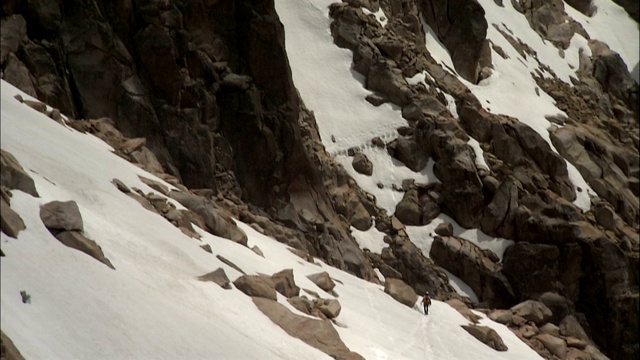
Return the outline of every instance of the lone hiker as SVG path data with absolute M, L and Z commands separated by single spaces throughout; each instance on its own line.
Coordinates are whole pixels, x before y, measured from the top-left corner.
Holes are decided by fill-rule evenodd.
M 431 300 L 429 294 L 429 292 L 427 291 L 424 296 L 422 300 L 422 302 L 424 310 L 425 315 L 428 315 L 428 309 L 431 304 Z

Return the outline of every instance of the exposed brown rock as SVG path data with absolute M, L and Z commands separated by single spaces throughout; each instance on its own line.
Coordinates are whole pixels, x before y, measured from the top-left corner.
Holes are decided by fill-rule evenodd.
M 273 300 L 277 300 L 277 296 L 276 292 L 271 284 L 266 281 L 263 277 L 256 275 L 243 275 L 236 279 L 233 283 L 236 288 L 244 293 L 249 296 L 254 297 L 260 297 Z
M 1 230 L 7 235 L 14 238 L 17 238 L 20 231 L 26 229 L 24 222 L 18 213 L 11 209 L 9 205 L 4 198 L 0 198 L 0 203 L 1 207 L 0 212 L 0 218 Z
M 225 272 L 221 267 L 216 270 L 200 276 L 197 278 L 202 281 L 210 281 L 215 283 L 221 287 L 225 289 L 231 289 L 230 281 Z
M 397 301 L 409 307 L 413 307 L 418 299 L 418 297 L 413 289 L 401 280 L 399 279 L 388 278 L 385 282 L 384 292 L 391 296 Z
M 25 171 L 14 156 L 6 150 L 0 150 L 0 173 L 1 185 L 8 188 L 10 190 L 15 189 L 20 190 L 33 196 L 38 197 L 38 194 L 33 180 Z
M 328 292 L 332 291 L 335 286 L 335 283 L 331 278 L 327 272 L 323 272 L 319 273 L 313 274 L 307 276 L 307 279 L 308 278 L 324 291 Z
M 272 275 L 271 278 L 275 286 L 275 290 L 277 291 L 286 297 L 289 298 L 299 295 L 300 289 L 295 283 L 292 269 L 286 269 Z
M 24 358 L 8 336 L 4 332 L 0 332 L 0 358 L 3 360 L 24 360 Z
M 508 349 L 499 335 L 496 331 L 489 327 L 476 325 L 462 325 L 462 327 L 474 337 L 488 346 L 498 351 L 507 351 Z
M 511 310 L 514 315 L 520 316 L 524 318 L 537 324 L 541 324 L 547 321 L 552 315 L 551 310 L 543 304 L 539 302 L 531 300 L 527 300 L 512 307 Z
M 47 228 L 52 231 L 83 231 L 83 222 L 77 203 L 74 201 L 59 202 L 61 201 L 54 201 L 43 205 L 40 209 L 40 217 Z
M 275 301 L 263 298 L 255 297 L 252 300 L 261 311 L 291 336 L 295 337 L 335 358 L 347 360 L 363 360 L 364 358 L 348 349 L 341 340 L 338 333 L 333 327 L 331 321 L 327 320 L 316 320 L 294 314 L 285 307 Z
M 83 252 L 106 265 L 110 268 L 115 270 L 115 267 L 111 264 L 110 260 L 106 258 L 100 246 L 93 240 L 86 238 L 81 232 L 72 230 L 70 231 L 62 231 L 54 236 L 62 243 L 67 246 Z
M 505 276 L 500 273 L 501 267 L 495 255 L 491 256 L 472 243 L 462 238 L 437 236 L 434 240 L 429 256 L 438 264 L 467 283 L 471 287 L 481 300 L 497 307 L 507 307 L 515 301 L 513 291 Z

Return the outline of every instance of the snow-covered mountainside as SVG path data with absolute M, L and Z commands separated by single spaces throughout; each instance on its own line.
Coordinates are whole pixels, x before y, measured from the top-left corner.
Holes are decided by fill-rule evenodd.
M 335 321 L 335 328 L 348 348 L 368 359 L 417 359 L 422 358 L 459 359 L 535 359 L 540 358 L 503 325 L 493 322 L 480 313 L 480 324 L 494 328 L 509 348 L 507 352 L 499 353 L 476 340 L 461 327 L 469 321 L 447 304 L 435 300 L 427 318 L 417 307 L 412 308 L 397 302 L 383 291 L 384 286 L 371 283 L 331 267 L 316 259 L 311 263 L 290 252 L 286 246 L 242 223 L 237 224 L 249 237 L 246 246 L 211 234 L 195 226 L 200 239 L 189 237 L 162 216 L 143 207 L 134 199 L 121 192 L 111 181 L 116 178 L 129 187 L 164 198 L 162 194 L 145 184 L 139 177 L 151 179 L 169 188 L 173 186 L 113 154 L 109 146 L 96 138 L 60 124 L 15 99 L 13 95 L 29 96 L 2 81 L 2 148 L 13 154 L 34 182 L 39 197 L 13 190 L 10 206 L 23 220 L 26 228 L 14 239 L 2 234 L 2 320 L 2 331 L 7 334 L 26 359 L 325 359 L 330 357 L 287 334 L 256 307 L 249 297 L 236 288 L 225 289 L 213 282 L 202 281 L 197 278 L 222 267 L 232 283 L 243 273 L 221 261 L 220 255 L 248 274 L 273 274 L 285 269 L 293 269 L 293 279 L 307 297 L 339 300 L 342 309 Z M 84 235 L 97 243 L 115 269 L 110 268 L 77 250 L 64 246 L 46 228 L 39 216 L 41 206 L 54 201 L 76 201 L 82 218 Z M 324 291 L 306 277 L 326 271 L 337 285 L 330 291 Z M 303 318 L 312 318 L 289 305 L 286 297 L 278 293 L 278 302 Z M 22 302 L 21 290 L 31 296 L 28 303 Z M 165 198 L 178 209 L 184 209 L 178 202 Z M 263 255 L 250 250 L 256 245 Z M 298 329 L 313 333 L 314 327 Z M 209 244 L 212 254 L 201 248 Z
M 2 152 L 0 296 L 1 359 L 23 359 L 633 359 L 639 355 L 639 124 L 638 93 L 639 35 L 637 3 L 620 0 L 446 0 L 393 0 L 131 1 L 93 2 L 10 2 L 2 6 L 0 140 Z M 421 304 L 425 291 L 434 299 L 426 316 Z

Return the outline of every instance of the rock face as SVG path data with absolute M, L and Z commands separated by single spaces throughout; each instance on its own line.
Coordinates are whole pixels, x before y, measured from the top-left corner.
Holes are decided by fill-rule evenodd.
M 501 307 L 507 307 L 514 303 L 514 295 L 510 284 L 501 272 L 499 260 L 495 254 L 482 250 L 472 243 L 462 238 L 436 236 L 431 248 L 430 256 L 436 263 L 460 278 L 473 289 L 475 293 L 492 306 Z
M 491 63 L 490 51 L 487 60 L 488 44 L 486 39 L 487 23 L 482 6 L 476 1 L 452 0 L 441 2 L 424 0 L 418 2 L 426 21 L 431 28 L 435 30 L 438 37 L 449 51 L 456 70 L 461 76 L 476 84 L 481 68 Z
M 83 231 L 83 221 L 77 204 L 73 201 L 62 202 L 58 201 L 53 201 L 42 206 L 40 210 L 40 217 L 45 226 L 50 230 L 59 231 Z
M 364 358 L 358 354 L 350 351 L 342 341 L 330 320 L 316 320 L 294 314 L 284 306 L 275 301 L 263 298 L 254 297 L 253 301 L 259 309 L 275 323 L 292 336 L 295 337 L 337 359 L 352 360 L 363 360 Z
M 294 87 L 284 45 L 284 30 L 272 1 L 249 3 L 241 1 L 167 2 L 92 1 L 63 4 L 59 2 L 42 2 L 8 3 L 2 10 L 2 54 L 0 61 L 5 79 L 74 119 L 112 119 L 114 126 L 126 137 L 135 139 L 146 138 L 146 145 L 124 154 L 149 170 L 156 172 L 162 169 L 189 188 L 208 188 L 223 196 L 261 208 L 272 222 L 284 213 L 295 215 L 289 225 L 298 232 L 298 241 L 310 254 L 321 256 L 331 264 L 368 279 L 374 278 L 373 271 L 347 230 L 350 225 L 341 221 L 323 180 L 327 172 L 325 152 L 313 146 L 304 146 L 304 140 L 315 146 L 311 133 L 299 119 L 311 116 L 304 108 Z M 315 218 L 335 224 L 336 231 L 318 234 L 298 217 L 303 212 L 311 213 Z

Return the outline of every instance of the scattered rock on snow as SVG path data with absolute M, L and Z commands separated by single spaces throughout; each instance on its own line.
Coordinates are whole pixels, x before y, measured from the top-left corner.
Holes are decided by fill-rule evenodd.
M 373 169 L 373 165 L 371 161 L 367 157 L 364 153 L 357 152 L 354 157 L 352 163 L 353 168 L 359 173 L 364 175 L 371 176 Z
M 25 171 L 14 156 L 6 150 L 0 150 L 0 184 L 11 190 L 15 189 L 20 190 L 33 196 L 39 197 L 33 180 Z
M 42 206 L 40 210 L 40 217 L 46 227 L 51 231 L 83 231 L 83 222 L 77 203 L 74 201 L 68 201 L 64 202 L 58 201 L 52 201 Z
M 288 298 L 294 297 L 299 295 L 300 289 L 295 283 L 292 269 L 286 269 L 272 275 L 271 278 L 275 286 L 275 290 L 283 295 Z
M 272 286 L 264 277 L 257 275 L 244 275 L 236 279 L 233 283 L 235 287 L 247 295 L 253 297 L 260 297 L 273 300 L 277 300 L 277 296 L 276 292 Z
M 399 279 L 387 278 L 385 283 L 384 292 L 390 295 L 397 301 L 409 307 L 413 307 L 417 301 L 418 297 L 414 290 L 408 285 L 403 281 Z
M 0 198 L 0 228 L 4 233 L 13 238 L 17 238 L 19 231 L 26 229 L 24 222 L 18 213 L 11 209 L 9 205 L 4 198 Z
M 504 343 L 502 339 L 499 335 L 495 330 L 491 328 L 486 326 L 472 325 L 462 325 L 462 327 L 474 337 L 490 347 L 498 351 L 507 351 L 508 347 Z
M 115 268 L 105 256 L 100 246 L 94 241 L 87 238 L 78 231 L 63 231 L 55 235 L 55 236 L 60 242 L 67 246 L 83 252 L 111 268 L 115 270 Z
M 349 350 L 340 338 L 338 333 L 329 320 L 317 320 L 294 314 L 284 306 L 275 301 L 258 297 L 252 299 L 255 305 L 276 324 L 284 330 L 291 336 L 297 338 L 337 359 L 352 360 L 365 360 L 359 355 Z
M 328 292 L 332 291 L 336 284 L 335 283 L 331 278 L 327 272 L 323 272 L 319 273 L 313 274 L 307 276 L 307 279 L 308 278 L 324 291 Z
M 230 281 L 225 272 L 221 267 L 216 270 L 206 274 L 199 276 L 198 279 L 202 281 L 210 281 L 215 283 L 221 287 L 225 289 L 231 289 Z

